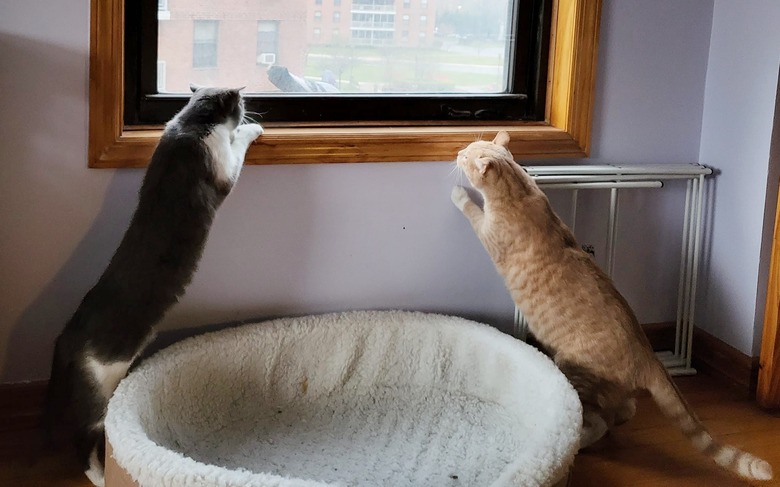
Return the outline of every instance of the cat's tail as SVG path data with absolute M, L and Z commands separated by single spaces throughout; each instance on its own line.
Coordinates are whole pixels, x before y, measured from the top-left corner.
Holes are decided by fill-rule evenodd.
M 723 468 L 743 478 L 753 480 L 770 480 L 774 477 L 771 465 L 764 460 L 730 445 L 723 445 L 713 438 L 711 434 L 701 422 L 687 403 L 664 367 L 659 362 L 649 377 L 647 388 L 665 416 L 676 421 L 685 435 L 696 448 Z

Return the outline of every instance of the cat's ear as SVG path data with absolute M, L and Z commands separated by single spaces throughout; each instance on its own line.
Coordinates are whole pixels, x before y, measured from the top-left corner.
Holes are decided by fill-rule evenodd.
M 477 169 L 481 175 L 485 175 L 487 171 L 490 167 L 492 163 L 491 159 L 484 157 L 480 157 L 475 160 L 475 165 Z
M 493 143 L 504 147 L 507 148 L 510 140 L 510 136 L 509 135 L 506 131 L 502 130 L 503 131 L 499 131 L 493 141 Z
M 191 91 L 194 93 L 204 88 L 202 85 L 199 85 L 195 83 L 190 83 L 189 86 Z

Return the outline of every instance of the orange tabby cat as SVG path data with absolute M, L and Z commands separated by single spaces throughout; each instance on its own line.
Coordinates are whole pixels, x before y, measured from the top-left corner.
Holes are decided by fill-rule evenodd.
M 514 301 L 525 317 L 534 336 L 547 350 L 578 392 L 583 405 L 583 430 L 580 447 L 588 446 L 603 436 L 611 426 L 630 420 L 635 411 L 635 398 L 639 392 L 648 390 L 666 416 L 676 421 L 695 447 L 722 467 L 748 479 L 768 480 L 772 478 L 771 464 L 734 447 L 718 444 L 692 411 L 655 355 L 634 314 L 611 280 L 577 244 L 573 235 L 553 211 L 546 197 L 533 180 L 514 160 L 508 149 L 509 135 L 502 130 L 492 142 L 478 141 L 459 152 L 456 163 L 484 199 L 484 210 L 473 202 L 463 187 L 454 187 L 451 199 L 468 219 L 504 279 Z

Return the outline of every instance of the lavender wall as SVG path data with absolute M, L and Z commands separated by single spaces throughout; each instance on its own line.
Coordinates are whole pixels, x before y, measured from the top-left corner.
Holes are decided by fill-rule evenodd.
M 774 0 L 753 0 L 746 2 L 716 0 L 706 81 L 700 160 L 721 170 L 712 197 L 713 211 L 709 218 L 709 244 L 706 248 L 699 325 L 745 353 L 757 355 L 760 347 L 760 337 L 766 290 L 766 275 L 777 191 L 778 158 L 776 153 L 770 169 L 770 143 L 775 112 L 780 56 L 780 3 Z
M 236 189 L 221 210 L 198 273 L 184 300 L 168 314 L 161 328 L 172 329 L 250 318 L 361 308 L 404 308 L 459 314 L 507 327 L 512 318 L 512 303 L 470 228 L 448 199 L 453 180 L 448 162 L 411 164 L 270 166 L 246 168 Z M 0 2 L 0 116 L 0 342 L 0 382 L 46 378 L 52 340 L 106 264 L 129 219 L 143 173 L 136 170 L 87 170 L 88 2 Z M 594 122 L 593 162 L 696 162 L 698 157 L 713 1 L 605 1 Z M 625 192 L 621 225 L 641 232 L 619 244 L 617 281 L 645 322 L 670 320 L 676 293 L 673 289 L 679 252 L 679 188 L 670 188 L 669 199 L 656 192 Z M 580 214 L 581 240 L 594 242 L 602 255 L 605 198 L 593 194 Z M 566 197 L 558 194 L 561 211 L 565 216 Z M 741 198 L 734 195 L 725 205 L 738 205 Z M 634 224 L 640 215 L 646 223 Z

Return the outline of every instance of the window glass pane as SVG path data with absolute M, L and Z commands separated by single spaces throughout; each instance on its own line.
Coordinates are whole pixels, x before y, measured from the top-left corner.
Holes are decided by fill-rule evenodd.
M 166 18 L 158 18 L 158 61 L 165 65 L 164 90 L 170 93 L 187 93 L 191 82 L 204 85 L 247 87 L 247 91 L 266 94 L 290 92 L 345 93 L 474 93 L 478 94 L 507 93 L 509 85 L 508 58 L 512 36 L 507 26 L 511 24 L 511 0 L 265 0 L 261 1 L 229 0 L 206 2 L 199 0 L 166 0 Z

